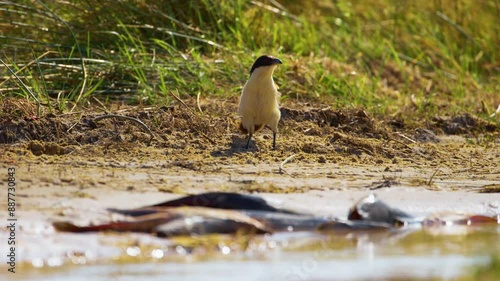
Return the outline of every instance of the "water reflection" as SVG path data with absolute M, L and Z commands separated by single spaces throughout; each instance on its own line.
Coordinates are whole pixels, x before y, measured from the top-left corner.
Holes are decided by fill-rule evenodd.
M 85 256 L 78 254 L 68 254 L 63 267 L 61 259 L 51 259 L 33 262 L 33 266 L 23 266 L 15 276 L 17 280 L 149 280 L 300 280 L 353 280 L 395 278 L 404 279 L 408 278 L 425 279 L 429 278 L 452 279 L 467 273 L 471 266 L 485 265 L 489 262 L 490 256 L 500 252 L 498 241 L 500 229 L 497 225 L 493 227 L 477 227 L 470 230 L 465 235 L 460 232 L 451 231 L 446 234 L 421 229 L 412 231 L 338 234 L 298 233 L 285 232 L 272 235 L 258 235 L 246 241 L 236 241 L 234 237 L 226 235 L 191 237 L 186 237 L 177 240 L 178 245 L 172 245 L 169 249 L 161 248 L 151 248 L 152 245 L 139 245 L 122 248 L 122 254 L 111 259 L 94 260 L 83 266 L 77 266 L 80 260 L 74 258 Z M 245 248 L 241 243 L 247 243 Z

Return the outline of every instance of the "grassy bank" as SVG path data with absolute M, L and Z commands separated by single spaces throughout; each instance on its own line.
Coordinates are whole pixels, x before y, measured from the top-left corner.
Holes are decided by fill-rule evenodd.
M 172 101 L 172 94 L 223 98 L 238 95 L 255 57 L 264 53 L 275 55 L 284 61 L 284 66 L 277 71 L 275 78 L 285 99 L 319 101 L 334 107 L 362 107 L 374 114 L 393 114 L 420 120 L 433 116 L 469 112 L 498 123 L 500 113 L 492 115 L 500 103 L 500 68 L 497 50 L 500 45 L 498 19 L 500 8 L 497 1 L 462 1 L 444 0 L 411 2 L 394 0 L 338 1 L 249 1 L 245 0 L 225 1 L 208 0 L 190 1 L 119 1 L 112 3 L 92 0 L 73 3 L 62 1 L 22 1 L 0 3 L 0 26 L 1 58 L 12 71 L 4 65 L 0 66 L 0 89 L 2 96 L 21 96 L 42 104 L 42 112 L 66 111 L 92 103 L 118 99 L 133 103 L 165 105 Z

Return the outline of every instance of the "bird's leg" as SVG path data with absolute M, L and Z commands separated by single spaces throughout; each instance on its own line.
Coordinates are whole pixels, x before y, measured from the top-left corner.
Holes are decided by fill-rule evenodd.
M 249 149 L 250 142 L 252 137 L 252 133 L 249 133 L 249 135 L 246 146 L 246 149 Z
M 276 134 L 277 136 L 276 132 L 273 132 L 273 150 L 277 149 L 276 148 Z

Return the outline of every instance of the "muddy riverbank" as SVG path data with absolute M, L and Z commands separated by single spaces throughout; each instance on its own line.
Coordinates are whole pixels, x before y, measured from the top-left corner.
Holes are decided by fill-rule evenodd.
M 271 133 L 267 129 L 256 135 L 256 142 L 248 151 L 244 149 L 245 137 L 236 132 L 235 101 L 189 103 L 160 108 L 113 106 L 112 113 L 139 119 L 149 127 L 153 136 L 136 123 L 112 118 L 95 121 L 102 113 L 95 109 L 71 114 L 51 114 L 38 118 L 16 111 L 21 106 L 14 101 L 4 100 L 4 113 L 0 132 L 2 181 L 7 182 L 7 168 L 15 167 L 16 178 L 17 213 L 20 227 L 17 234 L 22 242 L 17 250 L 21 268 L 30 272 L 38 267 L 49 268 L 85 263 L 126 263 L 156 262 L 154 255 L 134 256 L 130 247 L 137 245 L 142 252 L 159 247 L 171 247 L 175 242 L 137 234 L 66 234 L 55 232 L 51 225 L 53 221 L 62 219 L 84 224 L 112 219 L 106 208 L 131 208 L 156 203 L 184 195 L 210 191 L 226 191 L 258 194 L 278 206 L 303 212 L 345 218 L 348 208 L 363 196 L 373 193 L 391 205 L 417 215 L 445 212 L 460 212 L 495 215 L 500 214 L 500 155 L 498 130 L 468 114 L 452 117 L 437 117 L 421 128 L 395 119 L 378 119 L 360 110 L 341 111 L 308 104 L 284 104 L 277 151 L 271 150 Z M 268 260 L 277 258 L 253 251 L 254 258 Z M 172 259 L 183 263 L 190 259 L 178 252 Z M 308 257 L 310 253 L 295 259 L 294 264 Z M 464 263 L 475 266 L 478 260 L 471 259 Z M 324 275 L 312 275 L 313 280 L 323 280 Z M 217 256 L 214 261 L 224 264 L 224 257 Z M 256 260 L 251 258 L 243 264 L 252 264 Z M 350 261 L 354 267 L 359 257 Z M 4 211 L 0 216 L 4 220 L 7 215 Z M 112 267 L 99 276 L 108 274 Z M 2 230 L 2 237 L 9 234 Z M 6 207 L 5 199 L 0 206 Z

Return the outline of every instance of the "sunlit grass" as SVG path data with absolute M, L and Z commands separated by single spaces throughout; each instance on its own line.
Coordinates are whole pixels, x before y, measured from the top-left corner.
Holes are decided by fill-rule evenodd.
M 285 100 L 313 100 L 337 107 L 360 107 L 377 114 L 424 118 L 434 115 L 453 114 L 466 111 L 488 118 L 500 103 L 500 84 L 497 48 L 500 44 L 497 20 L 500 5 L 495 1 L 460 1 L 444 0 L 413 2 L 392 0 L 340 1 L 250 1 L 246 0 L 226 1 L 207 0 L 197 1 L 139 1 L 117 2 L 110 6 L 103 1 L 69 2 L 55 1 L 42 5 L 37 2 L 23 0 L 10 4 L 6 2 L 0 5 L 0 15 L 3 31 L 0 35 L 1 55 L 11 68 L 20 70 L 16 79 L 2 66 L 1 94 L 28 96 L 28 92 L 18 85 L 23 81 L 44 105 L 45 110 L 71 110 L 97 99 L 106 101 L 120 99 L 133 103 L 168 104 L 171 100 L 169 93 L 176 90 L 182 95 L 227 98 L 238 94 L 256 57 L 264 53 L 280 57 L 285 64 L 276 71 L 275 79 Z

